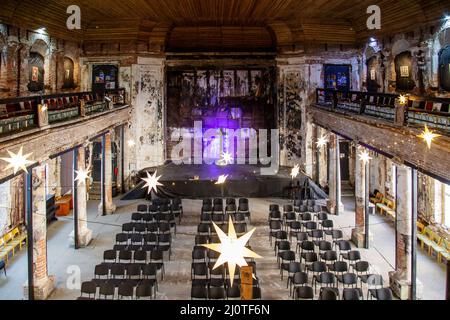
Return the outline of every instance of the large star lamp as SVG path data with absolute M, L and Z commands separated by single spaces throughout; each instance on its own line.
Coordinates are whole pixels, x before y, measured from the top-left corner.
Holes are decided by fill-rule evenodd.
M 234 278 L 236 266 L 242 267 L 248 265 L 245 258 L 262 258 L 258 254 L 247 248 L 246 245 L 253 234 L 255 230 L 255 228 L 238 238 L 237 237 L 231 217 L 230 216 L 228 227 L 228 236 L 213 222 L 214 227 L 220 240 L 220 243 L 207 244 L 203 244 L 204 247 L 220 253 L 220 255 L 213 268 L 213 270 L 227 263 L 228 269 L 230 276 L 230 282 L 232 287 Z
M 300 167 L 297 163 L 294 167 L 293 169 L 292 167 L 291 173 L 291 175 L 290 173 L 292 179 L 294 179 L 299 175 L 300 169 Z
M 148 194 L 150 194 L 153 189 L 157 194 L 157 188 L 158 186 L 162 186 L 164 185 L 160 183 L 159 180 L 161 177 L 162 176 L 157 176 L 157 171 L 154 172 L 153 175 L 149 175 L 151 174 L 147 171 L 147 178 L 142 178 L 142 180 L 146 182 L 142 189 L 147 188 L 148 188 Z
M 431 149 L 431 145 L 433 140 L 434 139 L 441 136 L 441 135 L 434 133 L 434 131 L 428 129 L 427 125 L 425 125 L 425 128 L 420 135 L 417 136 L 422 139 L 427 143 L 428 149 Z
M 16 174 L 19 170 L 20 169 L 27 173 L 27 165 L 31 164 L 34 162 L 27 159 L 33 154 L 31 153 L 24 155 L 23 154 L 23 146 L 22 146 L 17 154 L 14 153 L 8 150 L 7 151 L 10 156 L 9 158 L 0 158 L 3 160 L 9 163 L 7 167 L 4 169 L 5 171 L 11 168 L 13 168 L 14 174 Z
M 85 185 L 86 179 L 89 178 L 90 172 L 91 171 L 88 167 L 87 169 L 75 170 L 76 176 L 76 177 L 74 180 L 74 181 L 78 181 L 78 185 Z

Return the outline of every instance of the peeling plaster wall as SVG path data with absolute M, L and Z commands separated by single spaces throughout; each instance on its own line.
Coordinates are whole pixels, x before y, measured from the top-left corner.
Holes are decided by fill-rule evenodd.
M 164 69 L 165 59 L 159 58 L 138 58 L 138 63 L 132 66 L 132 86 L 131 101 L 132 105 L 131 118 L 131 123 L 128 132 L 131 135 L 127 138 L 134 140 L 136 144 L 129 153 L 126 162 L 126 167 L 134 168 L 140 170 L 149 167 L 163 164 L 165 159 L 165 120 L 164 77 Z
M 429 222 L 434 221 L 435 205 L 435 180 L 429 176 L 419 173 L 418 176 L 418 215 L 423 219 Z
M 56 39 L 47 35 L 25 30 L 10 26 L 9 31 L 9 35 L 5 25 L 0 24 L 0 51 L 1 55 L 0 66 L 0 98 L 44 94 L 49 94 L 58 92 L 78 91 L 80 88 L 81 77 L 79 63 L 79 58 L 81 53 L 80 46 L 73 42 Z M 36 52 L 40 54 L 44 57 L 44 90 L 40 92 L 30 92 L 27 86 L 29 82 L 29 67 L 28 60 L 31 52 Z M 74 63 L 74 84 L 75 88 L 67 89 L 62 89 L 64 82 L 64 57 L 70 58 Z
M 358 89 L 360 86 L 361 60 L 356 51 L 350 51 L 346 52 L 333 53 L 325 52 L 321 54 L 295 57 L 281 58 L 277 58 L 278 70 L 278 101 L 277 105 L 278 111 L 278 117 L 277 121 L 280 132 L 280 164 L 284 166 L 293 166 L 298 163 L 301 163 L 304 171 L 312 171 L 306 168 L 306 164 L 307 144 L 311 142 L 311 129 L 308 134 L 306 123 L 306 106 L 315 101 L 315 89 L 324 85 L 324 64 L 347 64 L 351 65 L 351 79 L 352 89 Z
M 9 230 L 9 226 L 11 222 L 11 209 L 12 205 L 11 192 L 10 187 L 11 189 L 11 185 L 10 181 L 8 181 L 0 185 L 0 236 L 1 236 Z
M 450 97 L 450 93 L 443 91 L 439 88 L 439 75 L 438 73 L 439 63 L 438 59 L 440 50 L 450 44 L 450 20 L 434 26 L 435 33 L 431 33 L 431 28 L 417 29 L 412 32 L 397 34 L 392 37 L 384 39 L 380 39 L 375 43 L 367 43 L 362 53 L 362 58 L 363 64 L 373 56 L 377 57 L 377 62 L 375 65 L 376 75 L 376 79 L 380 92 L 399 93 L 396 87 L 395 56 L 405 51 L 410 51 L 412 55 L 412 79 L 415 84 L 415 88 L 409 92 L 415 94 L 424 94 L 439 97 Z M 364 64 L 364 68 L 361 74 L 361 79 L 363 79 L 363 85 L 360 90 L 367 90 L 367 85 L 366 81 L 367 73 L 367 68 Z M 420 88 L 420 81 L 419 74 L 422 70 L 423 80 L 423 88 Z M 420 62 L 421 57 L 423 58 L 423 62 Z

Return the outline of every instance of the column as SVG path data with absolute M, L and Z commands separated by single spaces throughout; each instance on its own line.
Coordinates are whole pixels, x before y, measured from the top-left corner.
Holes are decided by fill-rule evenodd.
M 314 135 L 315 129 L 314 131 L 313 123 L 308 119 L 306 123 L 305 130 L 305 138 L 304 143 L 305 147 L 304 154 L 304 162 L 305 172 L 308 177 L 312 179 L 314 179 L 315 166 L 314 167 L 315 144 L 316 138 L 315 140 Z
M 102 192 L 102 198 L 98 207 L 99 213 L 103 214 L 113 214 L 117 208 L 113 202 L 112 191 L 112 160 L 111 137 L 111 132 L 107 132 L 102 141 L 102 170 L 104 174 L 104 178 L 102 175 L 102 182 L 104 185 L 104 192 Z M 105 210 L 103 210 L 103 203 L 105 203 Z
M 32 178 L 31 192 L 32 238 L 30 242 L 33 249 L 33 263 L 32 272 L 34 299 L 39 300 L 46 300 L 55 288 L 55 276 L 48 276 L 47 263 L 47 221 L 46 214 L 45 165 L 41 165 L 31 170 Z M 28 283 L 26 283 L 24 287 L 24 292 L 26 299 L 28 296 Z
M 322 147 L 317 149 L 318 153 L 318 159 L 319 163 L 318 167 L 319 183 L 321 187 L 322 187 L 326 186 L 327 182 L 327 173 L 328 169 L 327 164 L 327 150 L 326 146 L 322 146 Z M 322 137 L 322 136 L 326 137 L 328 134 L 327 130 L 326 130 L 322 128 L 318 127 L 318 137 Z
M 329 144 L 329 179 L 328 183 L 329 189 L 329 198 L 327 202 L 327 208 L 331 214 L 338 214 L 344 210 L 343 204 L 341 200 L 341 190 L 340 167 L 340 160 L 339 139 L 336 134 L 330 133 Z
M 70 234 L 69 238 L 70 244 L 75 244 L 75 231 L 77 231 L 77 238 L 78 244 L 75 248 L 81 247 L 85 247 L 89 244 L 92 239 L 92 230 L 88 229 L 87 224 L 87 192 L 86 181 L 80 181 L 78 180 L 74 182 L 73 190 L 75 196 L 76 204 L 74 207 L 74 219 L 76 219 L 77 228 L 74 228 L 74 231 Z M 85 147 L 81 146 L 74 150 L 76 161 L 74 168 L 74 181 L 77 175 L 75 171 L 82 172 L 86 172 L 85 155 Z M 75 210 L 77 211 L 75 214 Z
M 396 218 L 395 222 L 396 230 L 396 250 L 395 271 L 389 272 L 390 287 L 393 291 L 400 299 L 405 300 L 410 299 L 412 260 L 411 252 L 412 238 L 412 169 L 403 165 L 397 165 L 397 181 L 396 204 Z M 421 288 L 419 283 L 417 283 L 417 297 L 421 297 Z
M 366 191 L 365 187 L 366 181 L 365 182 L 366 174 L 366 166 L 364 162 L 358 159 L 354 163 L 355 169 L 354 173 L 355 193 L 355 227 L 352 231 L 352 240 L 356 246 L 360 248 L 364 247 L 365 241 L 365 205 Z

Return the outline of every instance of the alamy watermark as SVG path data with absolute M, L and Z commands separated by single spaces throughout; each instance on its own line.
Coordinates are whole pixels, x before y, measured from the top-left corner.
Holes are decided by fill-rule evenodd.
M 210 128 L 204 131 L 202 121 L 195 121 L 193 131 L 188 129 L 180 128 L 174 129 L 171 135 L 171 141 L 176 143 L 173 147 L 171 153 L 172 162 L 178 165 L 183 164 L 214 164 L 225 153 L 231 155 L 232 159 L 230 164 L 260 164 L 264 166 L 260 168 L 261 175 L 273 175 L 278 173 L 280 163 L 279 154 L 280 148 L 279 133 L 279 129 L 260 129 L 257 131 L 251 128 L 229 129 Z M 269 130 L 270 132 L 270 156 L 269 153 Z

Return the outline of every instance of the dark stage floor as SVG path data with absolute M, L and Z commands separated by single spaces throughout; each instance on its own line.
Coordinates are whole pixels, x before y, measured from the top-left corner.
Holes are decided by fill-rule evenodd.
M 158 197 L 165 197 L 199 198 L 210 197 L 221 197 L 223 192 L 223 197 L 291 197 L 292 187 L 296 185 L 303 185 L 308 178 L 300 174 L 294 181 L 290 176 L 291 168 L 285 167 L 280 167 L 279 172 L 275 175 L 261 175 L 260 170 L 262 166 L 252 165 L 230 165 L 226 166 L 208 165 L 178 165 L 171 163 L 156 167 L 148 168 L 141 171 L 141 176 L 145 176 L 145 170 L 152 174 L 156 170 L 158 176 L 162 175 L 159 181 L 163 186 L 158 187 Z M 147 189 L 143 189 L 144 183 L 141 181 L 137 186 L 123 197 L 123 200 L 127 200 L 143 198 L 147 197 Z M 220 185 L 216 185 L 215 183 L 220 175 L 228 175 L 227 180 L 222 189 Z

